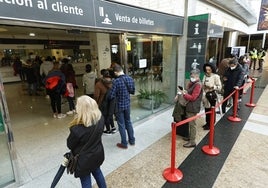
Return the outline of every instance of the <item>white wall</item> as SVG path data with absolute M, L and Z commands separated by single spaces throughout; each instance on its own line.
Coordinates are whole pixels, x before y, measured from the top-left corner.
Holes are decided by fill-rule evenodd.
M 185 0 L 113 0 L 115 1 L 126 4 L 139 7 L 153 10 L 170 14 L 179 16 L 183 16 L 184 14 L 184 8 L 183 10 Z

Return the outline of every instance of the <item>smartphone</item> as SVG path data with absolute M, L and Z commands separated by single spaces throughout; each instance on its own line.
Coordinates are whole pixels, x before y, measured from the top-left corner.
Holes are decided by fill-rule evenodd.
M 182 86 L 178 86 L 179 89 L 183 91 L 184 90 Z

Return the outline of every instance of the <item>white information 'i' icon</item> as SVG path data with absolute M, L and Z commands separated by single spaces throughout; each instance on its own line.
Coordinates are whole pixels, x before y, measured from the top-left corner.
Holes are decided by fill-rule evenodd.
M 197 22 L 195 25 L 194 31 L 195 29 L 194 35 L 199 35 L 199 24 Z

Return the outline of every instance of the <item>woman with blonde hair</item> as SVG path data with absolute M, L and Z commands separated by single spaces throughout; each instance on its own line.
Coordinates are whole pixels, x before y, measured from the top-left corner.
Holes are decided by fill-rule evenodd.
M 82 188 L 91 188 L 91 172 L 95 179 L 99 188 L 106 188 L 106 183 L 104 177 L 100 168 L 104 160 L 104 150 L 101 138 L 103 132 L 104 126 L 104 119 L 101 113 L 95 100 L 90 97 L 86 95 L 77 98 L 76 111 L 77 113 L 72 122 L 71 121 L 70 133 L 67 139 L 67 146 L 71 151 L 73 155 L 79 154 L 76 168 L 74 172 L 75 178 L 79 177 L 81 182 Z

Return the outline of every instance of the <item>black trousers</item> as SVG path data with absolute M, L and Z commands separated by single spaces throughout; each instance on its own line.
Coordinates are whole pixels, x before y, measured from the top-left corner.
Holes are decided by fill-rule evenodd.
M 56 92 L 53 92 L 49 94 L 51 102 L 51 106 L 53 113 L 57 113 L 60 114 L 61 112 L 61 94 Z

